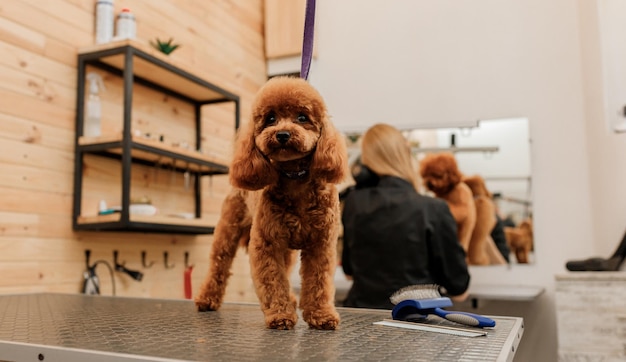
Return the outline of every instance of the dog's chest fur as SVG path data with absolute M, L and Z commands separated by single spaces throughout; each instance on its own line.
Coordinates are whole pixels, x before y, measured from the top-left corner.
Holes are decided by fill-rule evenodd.
M 290 249 L 304 249 L 317 246 L 322 240 L 327 240 L 330 230 L 337 225 L 338 198 L 333 196 L 334 186 L 330 185 L 311 185 L 315 187 L 297 188 L 289 188 L 273 187 L 264 191 L 263 198 L 267 201 L 260 205 L 264 210 L 259 211 L 271 213 L 265 220 L 272 220 L 280 225 L 280 228 L 270 228 L 274 230 L 280 230 L 272 235 L 265 235 L 273 242 L 285 243 Z

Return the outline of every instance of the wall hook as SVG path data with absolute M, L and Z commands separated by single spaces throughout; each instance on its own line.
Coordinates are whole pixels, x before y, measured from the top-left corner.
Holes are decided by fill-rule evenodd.
M 150 261 L 149 263 L 146 263 L 146 251 L 142 251 L 141 253 L 142 265 L 144 268 L 150 268 L 154 263 L 154 261 Z
M 113 252 L 114 261 L 114 265 L 117 270 L 117 267 L 123 267 L 125 265 L 125 261 L 124 261 L 120 263 L 118 261 L 118 252 L 119 251 L 115 250 Z
M 191 267 L 192 269 L 194 266 L 193 264 L 189 264 L 189 252 L 185 252 L 184 255 L 184 264 L 186 269 Z
M 166 250 L 163 255 L 164 255 L 164 263 L 165 269 L 170 269 L 175 267 L 175 264 L 168 265 L 168 253 Z

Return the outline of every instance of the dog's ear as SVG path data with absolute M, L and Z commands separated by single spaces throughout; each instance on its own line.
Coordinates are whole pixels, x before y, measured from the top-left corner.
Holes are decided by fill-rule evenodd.
M 311 173 L 312 177 L 317 178 L 329 183 L 339 183 L 344 180 L 348 172 L 347 159 L 347 150 L 344 138 L 341 135 L 330 122 L 326 119 L 319 139 L 316 146 L 311 167 Z
M 258 190 L 268 185 L 276 182 L 278 178 L 278 174 L 267 158 L 263 156 L 255 144 L 254 127 L 254 122 L 250 122 L 247 126 L 239 132 L 233 159 L 230 171 L 230 181 L 233 186 L 247 190 Z

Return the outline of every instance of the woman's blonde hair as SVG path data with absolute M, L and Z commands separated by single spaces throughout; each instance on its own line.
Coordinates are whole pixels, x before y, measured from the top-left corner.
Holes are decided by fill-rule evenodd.
M 409 144 L 407 140 L 397 128 L 387 124 L 376 124 L 367 130 L 362 139 L 361 150 L 361 163 L 380 176 L 388 175 L 398 177 L 409 181 L 417 191 L 419 189 L 417 172 L 413 161 Z

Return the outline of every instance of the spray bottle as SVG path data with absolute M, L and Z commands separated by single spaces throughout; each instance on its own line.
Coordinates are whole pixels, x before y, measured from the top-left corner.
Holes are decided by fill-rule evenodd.
M 100 98 L 98 94 L 99 90 L 104 90 L 104 84 L 101 76 L 97 73 L 89 72 L 86 77 L 89 84 L 89 92 L 86 103 L 86 112 L 83 135 L 87 137 L 97 137 L 101 135 L 101 105 Z

